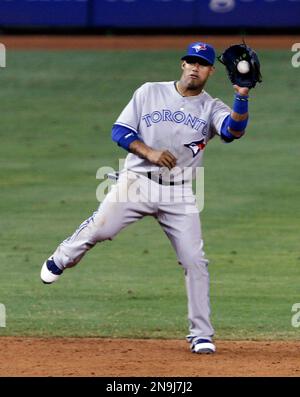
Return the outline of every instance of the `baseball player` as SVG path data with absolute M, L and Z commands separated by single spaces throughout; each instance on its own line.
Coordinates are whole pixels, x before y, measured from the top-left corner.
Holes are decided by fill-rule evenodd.
M 197 167 L 201 166 L 205 147 L 214 136 L 219 136 L 223 142 L 231 142 L 239 138 L 244 134 L 248 118 L 248 88 L 234 85 L 234 96 L 232 109 L 218 99 L 212 98 L 204 89 L 206 82 L 214 74 L 215 49 L 207 43 L 197 42 L 189 45 L 186 53 L 181 59 L 181 78 L 177 81 L 146 83 L 139 87 L 114 124 L 112 130 L 112 140 L 129 152 L 118 179 L 93 215 L 81 224 L 74 234 L 62 242 L 42 266 L 41 275 L 42 282 L 48 284 L 55 282 L 66 269 L 77 264 L 89 249 L 99 242 L 111 239 L 125 227 L 147 215 L 153 216 L 159 223 L 169 239 L 184 270 L 188 302 L 189 335 L 186 337 L 193 353 L 213 353 L 216 349 L 213 339 L 214 331 L 210 319 L 209 284 L 208 262 L 203 251 L 203 241 L 199 213 L 192 187 L 192 181 Z

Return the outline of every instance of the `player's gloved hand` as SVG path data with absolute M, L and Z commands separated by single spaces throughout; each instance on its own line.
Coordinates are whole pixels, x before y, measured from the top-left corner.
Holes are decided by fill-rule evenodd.
M 159 166 L 163 166 L 169 168 L 167 169 L 171 169 L 176 166 L 176 162 L 177 160 L 175 156 L 170 152 L 168 150 L 160 151 L 152 149 L 148 151 L 147 158 L 151 163 L 152 163 Z
M 229 78 L 232 84 L 235 84 L 241 87 L 255 88 L 256 84 L 262 82 L 262 78 L 260 70 L 260 62 L 257 53 L 243 42 L 242 44 L 233 45 L 227 48 L 217 59 L 223 64 L 224 64 Z

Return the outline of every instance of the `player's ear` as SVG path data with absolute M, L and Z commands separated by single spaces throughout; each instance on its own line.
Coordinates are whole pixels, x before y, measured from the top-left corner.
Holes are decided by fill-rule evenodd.
M 215 68 L 216 67 L 212 66 L 210 68 L 209 76 L 212 76 L 215 72 Z
M 181 63 L 181 68 L 183 71 L 186 64 L 186 62 L 184 59 Z

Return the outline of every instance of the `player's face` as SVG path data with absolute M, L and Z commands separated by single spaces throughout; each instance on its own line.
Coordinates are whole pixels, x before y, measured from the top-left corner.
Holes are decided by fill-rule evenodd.
M 202 61 L 196 62 L 192 62 L 182 61 L 182 68 L 183 72 L 182 74 L 181 81 L 187 89 L 192 90 L 202 90 L 208 79 L 214 72 L 214 66 L 208 65 L 201 62 Z

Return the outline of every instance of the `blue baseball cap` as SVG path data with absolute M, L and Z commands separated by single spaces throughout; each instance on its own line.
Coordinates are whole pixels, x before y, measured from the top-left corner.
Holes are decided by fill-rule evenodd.
M 213 65 L 215 61 L 216 54 L 214 48 L 210 45 L 206 43 L 200 42 L 194 42 L 196 43 L 191 43 L 188 47 L 186 55 L 184 55 L 181 59 L 181 60 L 192 61 L 193 59 L 200 58 L 205 60 L 209 65 Z

